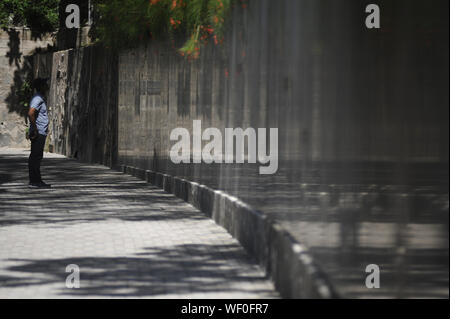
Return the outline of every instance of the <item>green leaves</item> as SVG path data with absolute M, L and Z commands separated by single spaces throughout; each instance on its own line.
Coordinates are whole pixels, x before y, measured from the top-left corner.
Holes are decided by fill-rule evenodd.
M 0 3 L 0 28 L 6 28 L 13 25 L 23 25 L 25 20 L 24 13 L 24 6 L 26 5 L 26 1 L 14 0 L 2 0 Z
M 233 3 L 241 0 L 110 0 L 95 0 L 94 4 L 99 18 L 96 25 L 95 38 L 107 47 L 120 48 L 130 48 L 150 39 L 165 38 L 179 36 L 187 38 L 185 44 L 178 50 L 180 54 L 192 58 L 197 58 L 201 47 L 211 40 L 218 45 L 222 40 L 225 20 Z
M 106 47 L 119 48 L 127 48 L 136 46 L 150 39 L 182 37 L 187 39 L 183 46 L 179 49 L 180 54 L 193 58 L 198 57 L 200 48 L 211 40 L 216 44 L 222 43 L 226 18 L 233 4 L 246 0 L 92 0 L 94 7 L 94 25 L 90 32 L 93 42 L 102 42 Z M 0 27 L 5 28 L 13 26 L 28 26 L 37 37 L 45 33 L 55 31 L 58 26 L 60 0 L 0 0 Z
M 31 77 L 29 76 L 25 78 L 22 84 L 18 90 L 16 92 L 19 104 L 20 105 L 21 105 L 22 111 L 25 115 L 28 109 L 29 105 L 29 101 L 30 101 L 33 95 L 33 89 L 31 83 Z
M 30 28 L 35 36 L 39 36 L 45 33 L 54 31 L 57 29 L 59 16 L 58 12 L 58 8 L 60 0 L 2 0 L 0 3 L 0 28 L 7 28 L 15 26 L 26 26 Z

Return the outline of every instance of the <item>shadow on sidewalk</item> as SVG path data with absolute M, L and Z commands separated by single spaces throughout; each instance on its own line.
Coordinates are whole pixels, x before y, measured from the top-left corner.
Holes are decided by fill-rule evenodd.
M 41 169 L 44 180 L 52 185 L 52 189 L 28 189 L 28 176 L 27 159 L 24 155 L 0 154 L 0 226 L 22 225 L 57 224 L 68 225 L 112 219 L 118 219 L 126 221 L 149 221 L 187 219 L 195 220 L 207 218 L 186 209 L 187 204 L 178 198 L 137 179 L 109 169 L 101 165 L 85 164 L 66 158 L 43 158 Z
M 20 277 L 8 276 L 0 276 L 0 287 L 6 288 L 29 287 L 37 285 L 59 284 L 58 295 L 64 297 L 163 297 L 169 293 L 178 296 L 213 293 L 208 297 L 214 297 L 221 293 L 232 293 L 245 296 L 245 293 L 257 294 L 263 298 L 269 298 L 276 297 L 273 291 L 266 286 L 267 278 L 258 271 L 244 272 L 238 265 L 244 262 L 248 262 L 248 257 L 234 245 L 193 245 L 180 245 L 170 248 L 153 247 L 147 248 L 147 252 L 139 254 L 129 258 L 106 258 L 98 257 L 34 260 L 10 260 L 14 262 L 20 262 L 24 265 L 10 267 L 6 270 L 20 273 Z M 69 289 L 65 287 L 66 278 L 69 274 L 64 271 L 69 264 L 77 264 L 80 269 L 80 289 Z M 252 284 L 247 291 L 243 282 Z M 257 283 L 261 283 L 258 289 L 254 287 Z

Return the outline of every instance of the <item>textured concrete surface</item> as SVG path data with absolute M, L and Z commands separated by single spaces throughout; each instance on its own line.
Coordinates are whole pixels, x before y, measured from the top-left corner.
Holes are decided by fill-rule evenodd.
M 49 144 L 53 147 L 54 152 L 86 161 L 100 163 L 109 166 L 114 164 L 117 151 L 117 135 L 116 131 L 117 113 L 117 56 L 110 51 L 94 46 L 89 47 L 66 50 L 48 54 L 44 54 L 35 60 L 34 70 L 41 69 L 43 65 L 49 58 L 51 67 L 47 68 L 42 74 L 51 78 L 51 85 L 48 97 L 50 124 Z
M 136 49 L 121 51 L 118 66 L 114 57 L 91 48 L 53 53 L 51 104 L 55 111 L 52 116 L 52 134 L 56 152 L 107 165 L 119 164 L 187 179 L 227 193 L 263 212 L 268 217 L 276 219 L 291 236 L 308 247 L 343 295 L 350 297 L 448 297 L 448 61 L 448 1 L 379 0 L 382 11 L 382 27 L 378 30 L 364 28 L 366 1 L 302 0 L 251 0 L 246 9 L 235 7 L 223 46 L 208 46 L 202 50 L 199 59 L 190 63 L 175 53 L 169 43 L 150 42 Z M 279 128 L 279 170 L 274 176 L 260 176 L 252 165 L 174 165 L 168 158 L 170 131 L 177 126 L 191 130 L 192 120 L 201 120 L 203 127 Z M 365 266 L 376 262 L 383 270 L 382 288 L 369 290 L 364 286 Z
M 20 88 L 27 73 L 31 71 L 30 59 L 26 56 L 30 54 L 37 48 L 44 48 L 53 43 L 52 37 L 48 36 L 41 39 L 32 39 L 30 30 L 22 28 L 17 28 L 6 31 L 0 29 L 0 147 L 26 147 L 28 143 L 25 138 L 26 121 L 23 115 L 23 106 L 18 104 L 16 93 Z
M 225 192 L 213 189 L 205 185 L 170 175 L 123 165 L 120 169 L 124 172 L 145 180 L 186 201 L 214 220 L 219 225 L 224 227 L 233 237 L 237 239 L 250 255 L 262 266 L 273 281 L 277 290 L 283 298 L 305 299 L 335 298 L 339 296 L 327 277 L 314 261 L 307 247 L 303 245 L 284 229 L 280 227 L 280 223 L 268 218 L 267 215 L 257 210 L 235 197 Z
M 448 194 L 436 194 L 425 198 L 417 195 L 424 191 L 418 187 L 415 192 L 389 193 L 390 201 L 402 201 L 407 210 L 403 212 L 399 204 L 397 214 L 366 216 L 371 211 L 368 199 L 364 199 L 367 212 L 356 217 L 355 211 L 344 212 L 344 219 L 334 218 L 334 222 L 315 221 L 312 216 L 297 220 L 286 215 L 275 215 L 271 208 L 282 201 L 275 197 L 290 194 L 279 187 L 271 190 L 269 185 L 264 187 L 275 196 L 268 199 L 264 212 L 259 211 L 231 194 L 182 178 L 129 166 L 121 166 L 124 172 L 145 180 L 190 203 L 227 229 L 268 271 L 281 295 L 288 298 L 327 298 L 339 296 L 350 298 L 448 298 L 448 223 L 439 223 L 448 208 Z M 331 209 L 323 198 L 331 195 L 325 192 L 320 193 L 322 205 L 311 203 L 318 192 L 313 190 L 313 185 L 306 185 L 310 190 L 302 193 L 297 207 L 308 205 L 318 213 L 329 214 Z M 378 289 L 368 289 L 365 285 L 365 266 L 375 262 L 382 270 L 382 286 Z M 410 213 L 415 217 L 407 223 L 400 223 L 394 218 L 402 213 Z M 353 195 L 347 186 L 346 193 L 340 194 L 345 198 Z M 373 204 L 379 205 L 381 200 L 372 198 Z M 342 254 L 348 261 L 342 264 Z M 339 189 L 343 191 L 346 187 L 340 185 Z M 259 186 L 255 180 L 254 185 Z
M 448 62 L 448 1 L 381 0 L 376 3 L 382 8 L 382 28 L 375 30 L 364 27 L 366 1 L 300 0 L 250 0 L 246 9 L 238 6 L 233 11 L 223 45 L 202 47 L 199 59 L 189 62 L 176 54 L 169 43 L 151 42 L 138 48 L 121 52 L 119 59 L 118 150 L 119 164 L 179 177 L 231 195 L 278 221 L 291 236 L 309 248 L 318 263 L 342 295 L 348 297 L 448 297 Z M 168 154 L 175 141 L 169 140 L 172 130 L 179 127 L 187 129 L 193 137 L 193 120 L 202 120 L 202 129 L 213 127 L 224 133 L 225 128 L 278 128 L 278 172 L 269 176 L 258 175 L 257 164 L 173 164 Z M 375 262 L 383 269 L 381 289 L 369 289 L 365 286 L 366 266 Z M 201 145 L 191 142 L 190 152 L 200 152 L 209 140 Z
M 26 151 L 0 150 L 0 298 L 77 298 L 90 297 L 99 298 L 122 297 L 179 298 L 269 298 L 279 296 L 262 271 L 235 240 L 222 228 L 192 206 L 173 196 L 142 181 L 99 165 L 88 165 L 53 154 L 45 154 L 42 170 L 44 179 L 54 185 L 51 190 L 27 190 Z M 69 289 L 65 287 L 66 278 L 69 274 L 64 271 L 69 264 L 77 264 L 80 269 L 80 289 Z

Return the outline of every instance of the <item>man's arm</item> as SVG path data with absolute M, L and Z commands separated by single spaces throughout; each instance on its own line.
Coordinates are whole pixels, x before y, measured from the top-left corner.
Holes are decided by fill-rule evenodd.
M 35 108 L 30 108 L 28 114 L 29 120 L 30 118 L 31 128 L 32 133 L 31 131 L 30 139 L 34 139 L 37 137 L 38 133 L 36 123 L 36 114 L 37 112 Z

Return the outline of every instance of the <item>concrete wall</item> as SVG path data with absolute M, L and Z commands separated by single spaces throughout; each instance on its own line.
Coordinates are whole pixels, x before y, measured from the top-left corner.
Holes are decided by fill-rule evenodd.
M 18 103 L 16 94 L 27 74 L 32 68 L 30 54 L 38 48 L 45 48 L 49 45 L 53 45 L 53 40 L 51 36 L 44 37 L 43 39 L 32 39 L 30 30 L 19 28 L 6 31 L 0 30 L 0 134 L 0 147 L 25 148 L 29 146 L 29 142 L 25 139 L 26 120 L 23 106 Z
M 114 166 L 121 165 L 124 171 L 145 179 L 194 204 L 230 231 L 264 265 L 285 297 L 328 297 L 338 295 L 350 297 L 448 297 L 448 1 L 377 1 L 382 10 L 382 29 L 369 31 L 364 24 L 366 2 L 323 0 L 282 1 L 253 0 L 246 9 L 237 6 L 233 12 L 223 46 L 207 46 L 197 61 L 190 62 L 176 54 L 168 43 L 152 42 L 121 53 L 119 57 L 96 47 L 64 51 L 35 57 L 34 73 L 51 75 L 52 81 L 49 99 L 51 122 L 50 142 L 55 152 L 84 160 Z M 258 164 L 173 164 L 168 157 L 171 145 L 169 134 L 174 127 L 186 127 L 192 133 L 192 120 L 202 120 L 202 128 L 279 128 L 279 169 L 275 175 L 258 175 Z M 373 262 L 382 268 L 382 288 L 369 290 L 365 286 L 365 267 Z
M 120 62 L 121 88 L 127 88 L 120 97 L 121 123 L 134 123 L 123 127 L 119 155 L 146 158 L 153 155 L 154 147 L 158 156 L 168 157 L 168 131 L 177 126 L 192 127 L 192 119 L 202 119 L 206 127 L 280 127 L 281 157 L 290 159 L 332 161 L 398 161 L 403 162 L 426 161 L 437 162 L 448 161 L 448 91 L 446 87 L 448 80 L 448 49 L 445 44 L 445 14 L 438 12 L 445 3 L 436 1 L 428 4 L 380 1 L 383 12 L 383 29 L 370 31 L 364 27 L 364 1 L 348 1 L 341 3 L 330 1 L 280 1 L 272 4 L 268 1 L 251 2 L 249 10 L 236 10 L 224 47 L 219 49 L 208 47 L 198 62 L 189 63 L 174 55 L 169 47 L 154 45 L 122 54 Z M 153 86 L 158 87 L 149 95 L 147 91 L 153 90 Z
M 284 1 L 251 0 L 247 9 L 235 7 L 223 47 L 207 46 L 197 61 L 191 62 L 175 54 L 168 43 L 153 43 L 122 53 L 119 59 L 118 161 L 130 172 L 142 175 L 160 172 L 163 180 L 169 175 L 203 184 L 210 188 L 227 192 L 262 212 L 267 218 L 277 220 L 292 238 L 308 247 L 339 293 L 346 296 L 448 296 L 448 213 L 448 1 L 377 1 L 382 10 L 382 29 L 370 30 L 364 26 L 366 1 L 342 1 L 322 0 Z M 202 120 L 203 129 L 214 126 L 223 132 L 226 127 L 279 128 L 279 171 L 274 175 L 258 175 L 258 165 L 206 164 L 173 164 L 168 158 L 170 147 L 175 143 L 168 140 L 171 129 L 185 127 L 192 133 L 192 120 Z M 365 289 L 365 265 L 376 263 L 389 272 L 381 290 Z M 223 223 L 245 228 L 248 235 L 258 231 L 251 222 L 243 226 L 233 218 Z M 205 202 L 198 206 L 213 207 L 217 204 L 212 193 L 203 197 Z M 430 272 L 419 279 L 415 278 L 413 268 L 429 267 Z
M 54 53 L 38 54 L 33 57 L 34 75 L 51 77 L 51 86 L 48 95 L 49 115 L 50 119 L 48 144 L 51 151 L 88 162 L 93 162 L 111 166 L 116 162 L 117 146 L 117 55 L 97 47 L 92 46 L 82 48 L 59 51 Z

